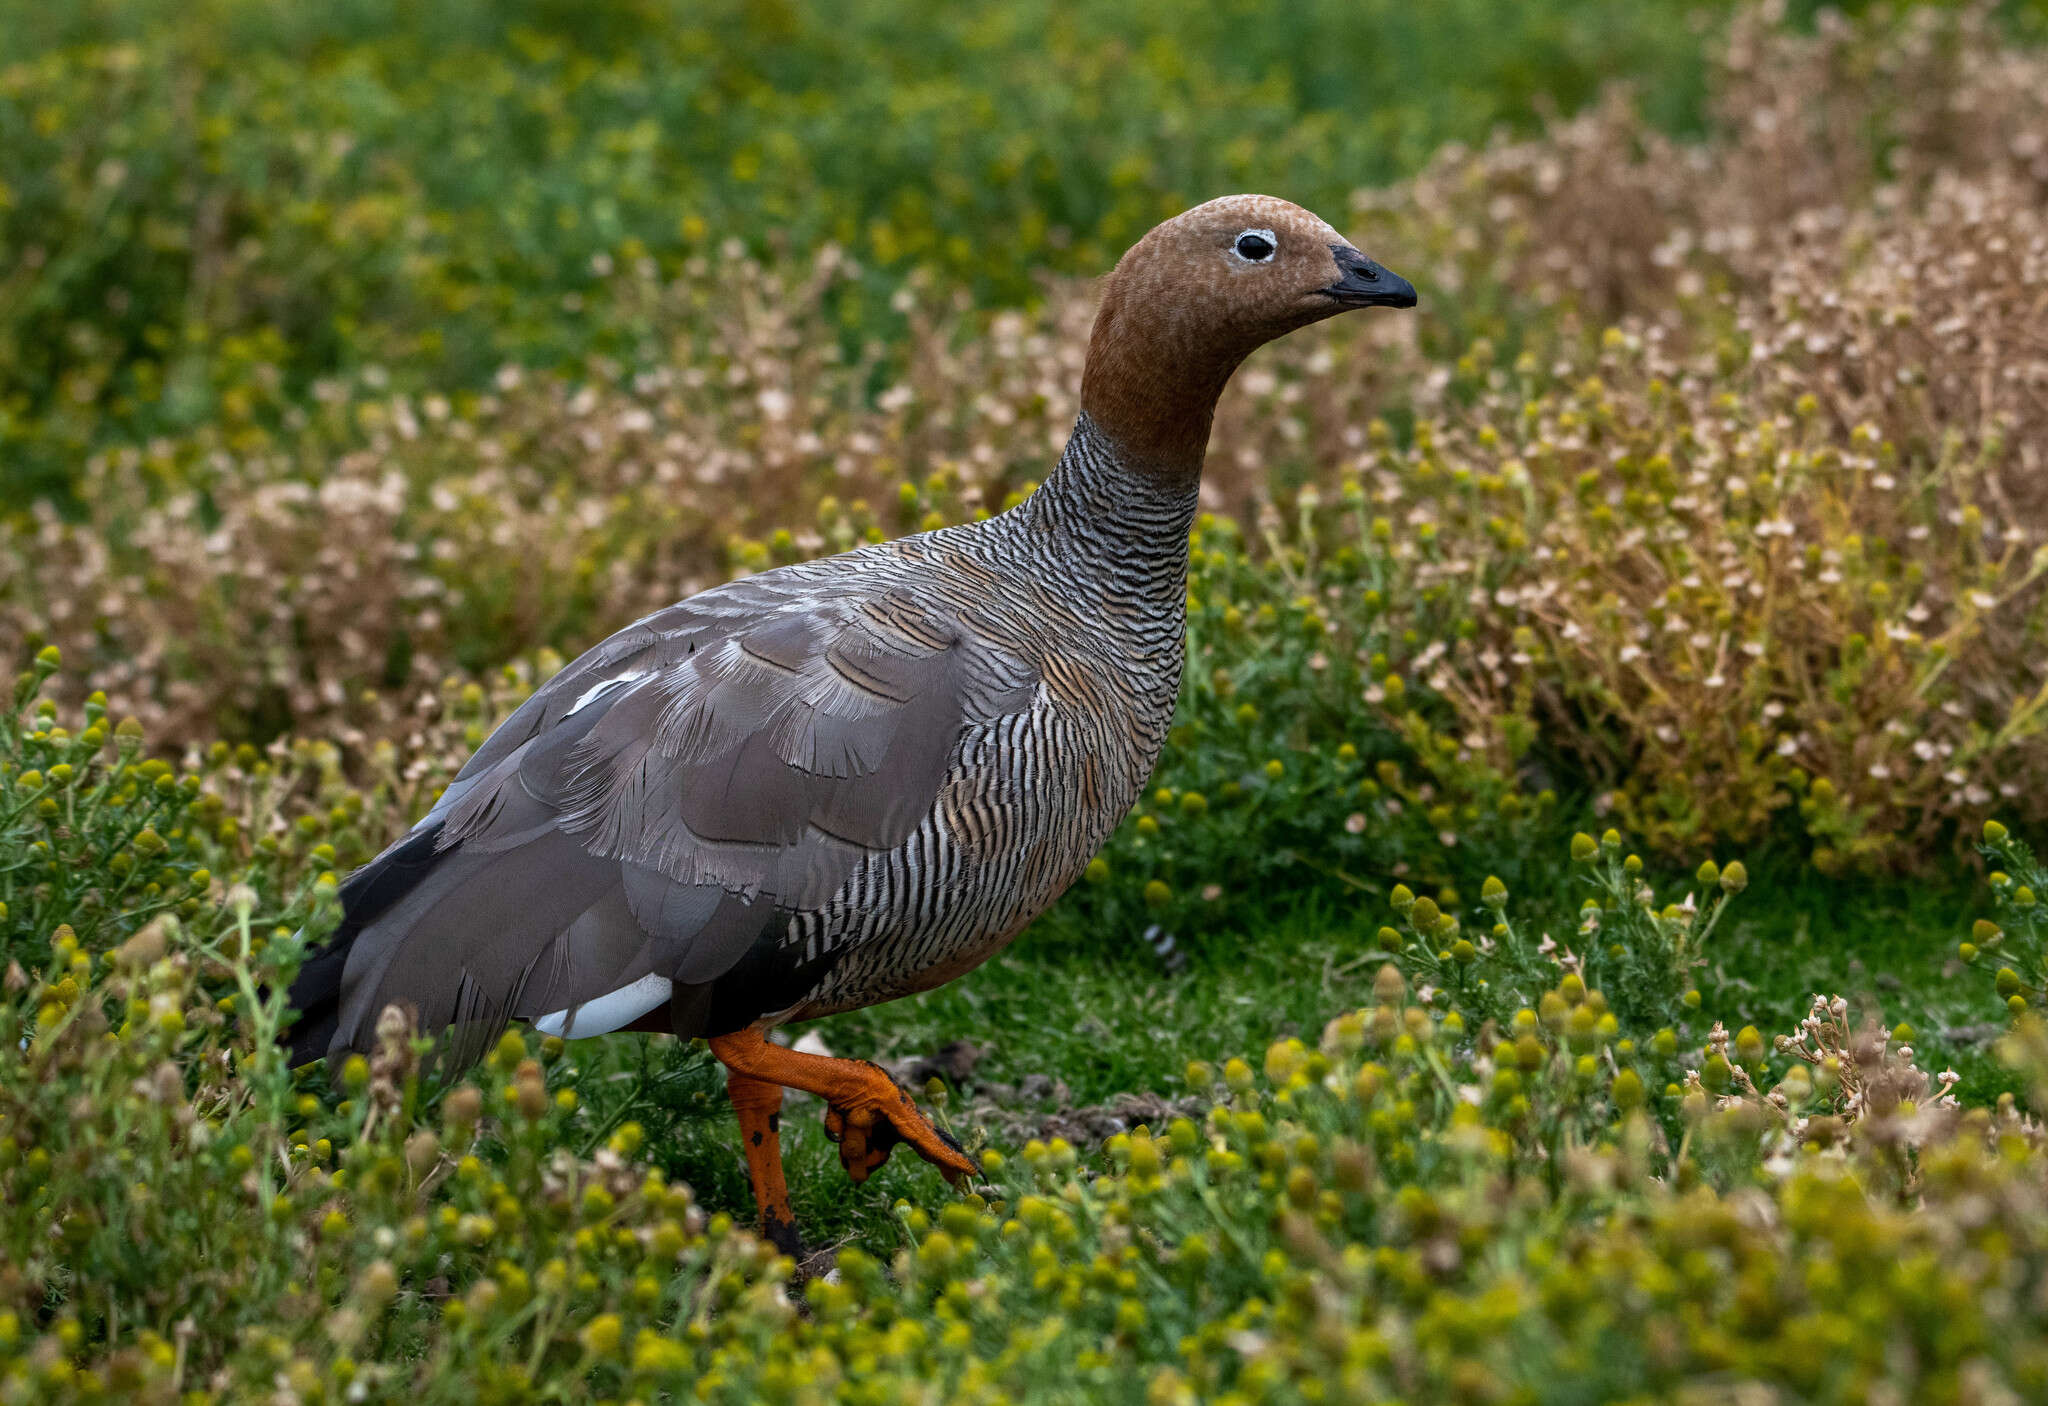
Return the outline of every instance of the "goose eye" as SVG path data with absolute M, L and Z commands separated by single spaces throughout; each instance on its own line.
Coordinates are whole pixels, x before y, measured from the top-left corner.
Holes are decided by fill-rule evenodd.
M 1234 252 L 1247 262 L 1262 263 L 1270 261 L 1276 253 L 1278 243 L 1270 230 L 1247 230 L 1238 235 L 1233 246 Z

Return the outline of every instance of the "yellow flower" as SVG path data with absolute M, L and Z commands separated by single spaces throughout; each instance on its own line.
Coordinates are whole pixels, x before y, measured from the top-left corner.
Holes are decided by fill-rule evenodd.
M 1610 1096 L 1616 1108 L 1624 1112 L 1632 1111 L 1644 1103 L 1645 1091 L 1641 1077 L 1632 1068 L 1622 1068 L 1615 1076 L 1610 1085 Z

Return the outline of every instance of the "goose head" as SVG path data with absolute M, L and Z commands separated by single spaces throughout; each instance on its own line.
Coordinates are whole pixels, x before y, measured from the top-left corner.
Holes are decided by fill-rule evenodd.
M 1171 477 L 1199 473 L 1217 397 L 1243 358 L 1267 342 L 1346 311 L 1376 307 L 1413 308 L 1418 298 L 1412 285 L 1356 248 L 1329 224 L 1299 205 L 1264 195 L 1234 195 L 1209 201 L 1157 225 L 1130 249 L 1106 278 L 1084 370 L 1081 410 L 1131 463 Z

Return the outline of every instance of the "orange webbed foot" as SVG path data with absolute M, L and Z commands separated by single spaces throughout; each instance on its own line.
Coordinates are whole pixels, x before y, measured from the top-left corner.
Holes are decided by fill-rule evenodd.
M 827 1136 L 839 1146 L 841 1162 L 854 1182 L 862 1182 L 886 1161 L 896 1145 L 906 1143 L 957 1186 L 979 1170 L 954 1137 L 930 1122 L 905 1092 L 878 1067 L 867 1065 L 886 1087 L 870 1081 L 856 1096 L 829 1105 L 824 1119 Z
M 715 1056 L 737 1075 L 815 1094 L 827 1102 L 826 1132 L 839 1146 L 842 1164 L 857 1183 L 884 1163 L 897 1143 L 906 1143 L 957 1186 L 979 1170 L 956 1140 L 934 1126 L 884 1070 L 869 1061 L 834 1058 L 792 1050 L 768 1043 L 762 1030 L 755 1029 L 713 1038 L 709 1043 Z

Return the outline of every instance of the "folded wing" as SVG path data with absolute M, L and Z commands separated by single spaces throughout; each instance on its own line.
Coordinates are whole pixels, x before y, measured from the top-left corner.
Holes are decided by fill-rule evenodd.
M 830 956 L 777 955 L 794 914 L 824 905 L 866 859 L 902 846 L 933 809 L 965 727 L 1029 708 L 1038 690 L 1035 671 L 942 612 L 898 596 L 778 596 L 746 581 L 651 616 L 589 652 L 536 694 L 485 743 L 417 829 L 345 886 L 344 956 L 328 1010 L 317 988 L 292 993 L 327 1044 L 302 1055 L 365 1045 L 385 1004 L 411 1003 L 424 1028 L 455 1027 L 469 1054 L 515 1016 L 573 1035 L 617 1027 L 670 1001 L 680 1032 L 721 1034 L 796 1001 L 829 967 Z M 332 944 L 307 969 L 336 971 Z

